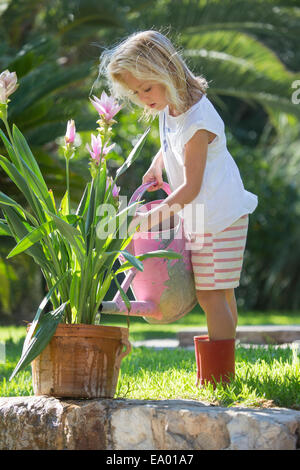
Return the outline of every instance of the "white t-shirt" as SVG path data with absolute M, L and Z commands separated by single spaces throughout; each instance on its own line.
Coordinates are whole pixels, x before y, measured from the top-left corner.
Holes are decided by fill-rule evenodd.
M 201 99 L 185 112 L 175 117 L 170 115 L 168 105 L 159 114 L 159 124 L 161 145 L 164 164 L 170 186 L 173 191 L 184 183 L 184 147 L 197 130 L 205 129 L 217 135 L 208 146 L 207 159 L 200 191 L 196 197 L 181 213 L 184 219 L 184 226 L 187 233 L 193 232 L 218 233 L 230 225 L 243 215 L 254 212 L 259 200 L 256 195 L 245 190 L 237 165 L 227 148 L 223 121 L 208 98 L 204 94 Z

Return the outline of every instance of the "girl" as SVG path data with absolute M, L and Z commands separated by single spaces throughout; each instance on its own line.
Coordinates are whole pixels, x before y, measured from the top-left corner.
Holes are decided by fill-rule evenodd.
M 191 256 L 198 302 L 204 311 L 207 319 L 208 338 L 195 337 L 196 357 L 200 382 L 224 379 L 234 372 L 234 352 L 233 347 L 238 317 L 234 290 L 239 284 L 248 225 L 248 214 L 253 212 L 257 205 L 257 196 L 245 190 L 236 164 L 227 149 L 223 121 L 206 95 L 207 83 L 203 77 L 195 77 L 169 40 L 159 32 L 151 30 L 132 34 L 120 44 L 102 54 L 100 71 L 106 75 L 112 94 L 117 98 L 126 99 L 144 108 L 143 116 L 147 119 L 158 115 L 161 147 L 143 178 L 143 183 L 154 182 L 148 191 L 154 191 L 162 187 L 162 171 L 166 171 L 172 192 L 161 205 L 137 218 L 135 222 L 147 229 L 170 217 L 170 213 L 182 211 L 186 236 L 193 241 Z M 186 206 L 193 210 L 185 211 Z

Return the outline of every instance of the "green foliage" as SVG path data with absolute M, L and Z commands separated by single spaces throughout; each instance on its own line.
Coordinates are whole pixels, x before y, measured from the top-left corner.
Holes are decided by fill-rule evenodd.
M 82 143 L 86 142 L 88 131 L 94 128 L 94 118 L 86 99 L 97 76 L 98 57 L 103 47 L 110 46 L 134 31 L 152 28 L 167 34 L 181 50 L 195 74 L 203 74 L 209 81 L 208 95 L 225 121 L 231 151 L 238 163 L 247 189 L 259 195 L 259 206 L 251 218 L 242 282 L 237 294 L 244 306 L 260 308 L 299 308 L 298 269 L 299 262 L 298 231 L 297 184 L 292 182 L 292 172 L 298 172 L 295 163 L 297 140 L 294 135 L 280 143 L 273 141 L 274 134 L 280 135 L 283 120 L 288 120 L 290 127 L 298 128 L 300 107 L 291 103 L 292 85 L 300 69 L 299 28 L 300 19 L 297 2 L 282 0 L 214 0 L 209 2 L 200 0 L 158 0 L 152 1 L 110 0 L 57 0 L 51 1 L 13 0 L 0 8 L 0 69 L 16 70 L 20 80 L 20 86 L 10 107 L 10 116 L 22 130 L 39 164 L 48 188 L 54 188 L 59 203 L 64 193 L 64 163 L 59 148 L 59 140 L 65 130 L 65 122 L 71 116 L 75 119 Z M 120 112 L 120 131 L 114 140 L 118 145 L 109 166 L 113 170 L 122 164 L 136 141 L 136 136 L 143 132 L 144 124 L 138 121 L 140 110 Z M 158 125 L 155 121 L 134 171 L 119 178 L 125 194 L 129 197 L 140 183 L 144 173 L 159 147 Z M 79 149 L 76 159 L 72 160 L 70 171 L 72 203 L 77 205 L 80 201 L 82 184 L 88 180 L 86 157 Z M 23 204 L 24 199 L 0 169 L 0 190 Z M 278 174 L 274 177 L 274 154 L 278 151 L 278 163 L 281 156 L 289 155 Z M 263 147 L 259 141 L 265 126 L 271 124 L 272 131 Z M 9 237 L 1 238 L 2 249 L 10 250 Z M 2 297 L 6 309 L 11 309 L 14 299 Z M 158 198 L 161 194 L 150 193 L 147 198 Z M 28 296 L 28 288 L 16 296 Z M 1 148 L 0 153 L 7 157 L 7 149 Z M 101 78 L 96 82 L 100 87 L 104 85 Z M 289 173 L 289 183 L 283 174 Z
M 1 236 L 0 241 L 0 300 L 1 304 L 0 323 L 2 325 L 14 323 L 15 317 L 18 324 L 24 324 L 24 321 L 29 321 L 38 305 L 43 294 L 42 280 L 39 267 L 34 262 L 31 257 L 25 254 L 21 254 L 17 257 L 9 260 L 6 259 L 7 254 L 14 245 L 13 238 Z
M 259 195 L 259 204 L 255 212 L 250 216 L 249 235 L 247 242 L 244 271 L 239 290 L 239 294 L 245 301 L 245 305 L 257 308 L 295 310 L 299 307 L 300 297 L 298 286 L 300 281 L 299 274 L 299 261 L 300 257 L 299 244 L 299 202 L 300 198 L 299 189 L 300 185 L 298 169 L 300 156 L 299 151 L 299 138 L 296 130 L 283 121 L 281 134 L 270 142 L 269 137 L 265 137 L 255 149 L 242 148 L 231 142 L 233 154 L 237 154 L 237 162 L 249 190 Z
M 0 136 L 9 154 L 10 160 L 0 155 L 0 165 L 7 175 L 16 185 L 27 201 L 30 210 L 25 209 L 12 198 L 0 192 L 0 205 L 5 217 L 1 222 L 1 233 L 13 237 L 17 244 L 7 257 L 10 258 L 24 252 L 31 256 L 40 267 L 46 281 L 49 292 L 40 305 L 26 337 L 21 357 L 11 377 L 12 378 L 42 352 L 51 339 L 59 322 L 94 324 L 99 307 L 114 279 L 130 312 L 130 301 L 116 279 L 115 263 L 120 253 L 126 258 L 126 265 L 123 270 L 134 268 L 143 271 L 143 265 L 140 260 L 124 250 L 133 237 L 126 231 L 126 237 L 120 231 L 125 221 L 132 219 L 135 207 L 138 203 L 127 205 L 121 210 L 117 196 L 113 193 L 118 177 L 126 171 L 138 157 L 148 134 L 149 127 L 137 142 L 124 163 L 117 171 L 114 180 L 109 179 L 103 150 L 108 142 L 109 128 L 112 124 L 112 117 L 102 117 L 99 136 L 101 143 L 101 148 L 98 161 L 91 159 L 90 166 L 92 181 L 86 187 L 75 215 L 71 210 L 69 190 L 69 157 L 75 152 L 70 142 L 65 146 L 67 189 L 57 210 L 54 196 L 48 188 L 38 164 L 25 138 L 14 124 L 12 133 L 7 120 L 8 101 L 1 104 L 1 117 L 6 127 L 7 137 L 1 132 Z M 173 259 L 181 256 L 164 250 L 154 255 Z M 100 209 L 108 205 L 112 208 L 114 213 L 102 214 Z M 49 300 L 53 306 L 53 311 L 44 313 L 44 308 Z M 152 258 L 153 253 L 143 255 L 142 259 Z
M 29 339 L 27 334 L 23 348 L 21 357 L 16 366 L 10 378 L 10 381 L 20 370 L 24 370 L 44 349 L 47 345 L 51 339 L 56 330 L 58 324 L 61 320 L 67 303 L 65 303 L 60 306 L 54 311 L 45 313 L 38 322 L 37 328 Z

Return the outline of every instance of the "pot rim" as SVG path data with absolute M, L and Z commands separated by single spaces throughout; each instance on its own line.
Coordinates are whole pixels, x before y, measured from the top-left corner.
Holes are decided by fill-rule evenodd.
M 99 325 L 79 323 L 80 324 L 72 323 L 74 324 L 59 323 L 53 336 L 69 336 L 98 337 L 96 336 L 102 337 L 113 338 L 118 339 L 125 338 L 127 339 L 129 335 L 129 327 L 123 327 L 107 325 Z M 27 328 L 31 327 L 31 323 L 27 324 Z

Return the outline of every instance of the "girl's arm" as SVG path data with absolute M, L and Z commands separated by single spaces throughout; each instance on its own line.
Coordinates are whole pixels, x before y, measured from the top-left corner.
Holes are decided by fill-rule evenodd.
M 163 158 L 162 150 L 160 149 L 155 156 L 152 162 L 151 166 L 156 165 L 154 166 L 158 166 L 160 169 L 164 169 L 164 165 Z
M 147 231 L 153 226 L 165 220 L 169 219 L 172 213 L 176 213 L 183 209 L 184 205 L 193 201 L 200 191 L 206 164 L 208 143 L 209 143 L 209 133 L 205 130 L 198 130 L 188 142 L 185 146 L 184 181 L 185 182 L 163 201 L 164 202 L 153 209 L 144 214 L 139 213 L 134 225 L 141 224 L 140 230 Z
M 156 181 L 156 184 L 154 184 L 149 189 L 148 187 L 148 191 L 155 191 L 161 188 L 163 184 L 162 172 L 164 168 L 163 156 L 162 153 L 161 148 L 155 156 L 151 164 L 151 165 L 145 174 L 142 179 L 143 183 L 147 183 Z

